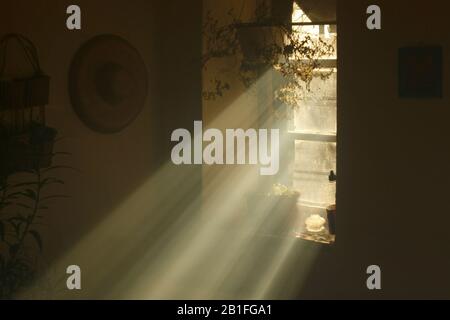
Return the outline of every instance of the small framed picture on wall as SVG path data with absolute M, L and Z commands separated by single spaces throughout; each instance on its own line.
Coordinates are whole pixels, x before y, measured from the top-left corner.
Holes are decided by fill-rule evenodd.
M 416 47 L 404 47 L 399 49 L 399 98 L 442 98 L 443 66 L 443 51 L 441 46 L 418 46 Z

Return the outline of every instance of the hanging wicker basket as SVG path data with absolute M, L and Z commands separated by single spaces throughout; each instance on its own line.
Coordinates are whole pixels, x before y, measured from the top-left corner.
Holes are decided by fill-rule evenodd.
M 42 72 L 39 61 L 36 48 L 31 41 L 21 35 L 15 34 L 9 34 L 0 39 L 0 109 L 13 109 L 47 105 L 49 101 L 49 86 L 50 78 Z M 5 70 L 7 62 L 7 52 L 8 46 L 12 41 L 16 41 L 23 50 L 26 58 L 33 68 L 35 73 L 32 76 L 24 78 L 19 78 L 5 77 Z
M 3 37 L 0 41 L 0 109 L 1 116 L 0 121 L 0 137 L 1 153 L 0 157 L 1 175 L 9 174 L 20 171 L 49 167 L 52 159 L 54 142 L 57 134 L 56 129 L 46 126 L 45 113 L 45 107 L 49 100 L 49 78 L 41 70 L 36 48 L 31 41 L 21 35 L 10 34 Z M 12 41 L 16 41 L 19 45 L 28 61 L 33 68 L 34 74 L 27 78 L 5 78 L 4 73 L 7 62 L 7 46 Z

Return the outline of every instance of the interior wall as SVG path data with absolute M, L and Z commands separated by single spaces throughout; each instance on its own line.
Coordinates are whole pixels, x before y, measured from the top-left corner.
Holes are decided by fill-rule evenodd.
M 205 128 L 216 128 L 223 132 L 227 129 L 241 128 L 245 130 L 257 127 L 258 110 L 256 89 L 248 92 L 237 75 L 239 71 L 239 59 L 235 57 L 218 57 L 210 59 L 202 68 L 202 83 L 204 92 L 213 91 L 215 87 L 215 81 L 219 80 L 229 85 L 229 90 L 223 90 L 223 95 L 212 99 L 202 99 L 202 114 Z M 202 196 L 203 200 L 203 211 L 206 217 L 219 205 L 224 202 L 224 197 L 232 189 L 241 182 L 243 176 L 253 181 L 258 177 L 257 167 L 253 165 L 240 166 L 230 165 L 204 165 L 202 169 L 203 185 Z M 231 23 L 230 10 L 232 16 L 246 22 L 254 20 L 254 10 L 257 0 L 237 0 L 227 1 L 205 0 L 203 7 L 203 16 L 204 20 L 209 15 L 222 26 Z M 237 214 L 245 209 L 245 196 L 228 206 L 228 210 L 233 211 Z M 207 37 L 203 34 L 203 54 L 207 54 Z
M 228 89 L 222 90 L 222 94 L 210 99 L 203 97 L 203 117 L 204 127 L 218 129 L 225 133 L 225 129 L 253 129 L 273 127 L 273 118 L 269 117 L 272 113 L 273 108 L 271 90 L 275 73 L 271 70 L 266 72 L 249 86 L 245 85 L 240 77 L 240 69 L 242 60 L 239 51 L 233 56 L 212 57 L 203 67 L 202 74 L 203 94 L 215 90 L 215 81 L 219 80 L 223 84 L 228 84 Z M 218 206 L 224 206 L 225 202 L 229 216 L 246 214 L 247 209 L 247 195 L 257 192 L 267 192 L 274 181 L 283 183 L 276 176 L 260 176 L 260 165 L 245 164 L 247 165 L 204 165 L 202 169 L 203 185 L 203 212 L 206 217 Z M 267 0 L 235 0 L 227 1 L 205 0 L 203 4 L 203 20 L 210 16 L 221 26 L 225 26 L 231 23 L 235 19 L 244 23 L 254 22 L 256 18 L 255 12 L 257 7 L 267 4 Z M 207 47 L 208 36 L 203 33 L 203 54 L 208 54 Z M 225 157 L 228 150 L 224 150 Z
M 143 58 L 150 73 L 154 69 L 155 61 L 152 39 L 146 33 L 134 31 L 145 28 L 154 29 L 151 4 L 143 0 L 136 6 L 125 6 L 119 1 L 81 1 L 77 3 L 82 8 L 82 31 L 70 31 L 65 27 L 66 9 L 72 2 L 66 1 L 10 1 L 12 22 L 9 31 L 23 34 L 34 42 L 38 49 L 42 67 L 51 77 L 50 104 L 47 108 L 48 125 L 56 127 L 62 139 L 56 146 L 56 151 L 66 151 L 72 154 L 69 158 L 59 160 L 78 169 L 80 173 L 64 172 L 58 173 L 64 176 L 66 183 L 63 191 L 71 196 L 71 200 L 55 202 L 54 210 L 47 217 L 49 235 L 44 237 L 46 253 L 51 257 L 69 246 L 138 185 L 143 176 L 150 174 L 155 152 L 158 150 L 157 128 L 159 124 L 155 116 L 158 112 L 155 107 L 154 80 L 150 75 L 150 89 L 147 101 L 141 113 L 133 123 L 123 131 L 117 134 L 106 135 L 94 132 L 85 126 L 73 111 L 68 94 L 68 72 L 71 61 L 78 48 L 86 41 L 95 35 L 106 33 L 113 33 L 125 38 L 137 48 Z M 133 15 L 136 19 L 123 19 L 129 15 Z
M 82 259 L 70 252 L 88 233 L 105 224 L 112 212 L 127 200 L 133 202 L 133 194 L 154 175 L 170 156 L 170 134 L 175 128 L 192 126 L 193 120 L 201 118 L 200 85 L 200 49 L 201 1 L 160 1 L 137 0 L 130 3 L 118 0 L 76 1 L 82 11 L 82 31 L 69 31 L 66 27 L 66 8 L 73 3 L 69 1 L 38 0 L 34 1 L 16 0 L 2 3 L 2 15 L 11 19 L 1 29 L 1 34 L 12 32 L 24 34 L 34 42 L 38 49 L 42 67 L 51 77 L 50 103 L 47 109 L 47 124 L 58 129 L 61 139 L 56 146 L 56 151 L 66 151 L 73 154 L 65 159 L 55 159 L 55 163 L 73 166 L 80 172 L 58 170 L 57 175 L 65 180 L 65 185 L 51 191 L 68 194 L 70 199 L 54 202 L 45 217 L 45 224 L 42 228 L 44 244 L 44 258 L 46 265 L 50 265 L 63 255 L 68 263 L 75 264 L 90 260 L 96 253 L 87 251 Z M 111 33 L 127 39 L 140 53 L 147 67 L 149 82 L 149 89 L 146 103 L 136 120 L 121 132 L 114 134 L 100 134 L 86 127 L 73 111 L 68 94 L 68 70 L 73 57 L 82 44 L 92 37 L 104 33 Z M 150 206 L 160 195 L 161 186 L 155 186 L 143 200 L 130 204 L 118 214 L 123 221 L 138 219 L 137 214 L 146 215 L 150 221 L 154 212 L 142 210 L 142 202 L 146 201 Z M 82 292 L 83 297 L 100 297 L 109 290 L 106 284 L 103 292 Z M 183 168 L 177 168 L 170 172 L 175 181 Z M 200 193 L 200 183 L 191 188 L 193 193 Z M 92 250 L 103 251 L 99 244 L 92 243 Z M 105 238 L 116 239 L 118 234 L 103 234 Z M 200 177 L 199 170 L 195 169 L 190 174 Z M 61 276 L 65 274 L 65 269 L 54 271 Z M 99 269 L 91 270 L 98 275 Z
M 448 192 L 450 149 L 446 147 L 448 138 L 449 100 L 447 87 L 450 64 L 446 63 L 450 41 L 442 22 L 447 20 L 448 5 L 444 1 L 432 0 L 425 5 L 422 1 L 376 1 L 382 9 L 383 28 L 380 32 L 365 29 L 366 9 L 371 1 L 338 1 L 339 63 L 338 102 L 338 197 L 337 243 L 331 247 L 309 245 L 322 248 L 304 283 L 298 289 L 297 298 L 448 298 L 450 258 L 448 254 L 450 207 L 446 200 Z M 201 116 L 198 75 L 199 65 L 195 63 L 196 45 L 199 41 L 199 1 L 173 1 L 169 2 L 136 0 L 132 5 L 123 5 L 123 1 L 77 1 L 83 11 L 83 31 L 70 32 L 65 27 L 65 10 L 69 1 L 17 0 L 6 2 L 12 8 L 0 14 L 12 17 L 9 27 L 1 33 L 13 31 L 25 34 L 38 45 L 43 67 L 52 77 L 51 102 L 48 111 L 49 124 L 58 128 L 63 138 L 57 149 L 74 154 L 64 162 L 80 169 L 80 173 L 62 172 L 67 184 L 63 190 L 72 197 L 65 202 L 57 202 L 48 216 L 45 239 L 45 255 L 49 261 L 58 256 L 107 216 L 109 212 L 144 182 L 166 155 L 170 145 L 167 135 L 175 127 L 189 128 Z M 114 33 L 127 38 L 141 53 L 147 65 L 151 81 L 148 101 L 141 114 L 129 127 L 119 134 L 104 135 L 93 132 L 82 124 L 71 108 L 67 90 L 67 72 L 73 55 L 82 43 L 98 33 Z M 404 100 L 397 97 L 397 51 L 400 46 L 417 44 L 441 44 L 444 49 L 444 98 L 436 100 Z M 382 291 L 369 291 L 366 287 L 366 266 L 378 264 L 382 271 Z M 291 272 L 300 272 L 306 256 L 299 254 Z M 181 50 L 174 38 L 182 41 Z M 181 22 L 180 28 L 170 22 Z M 123 212 L 131 218 L 134 212 Z M 289 273 L 283 281 L 289 283 Z
M 382 9 L 382 31 L 369 31 L 365 26 L 366 8 L 373 3 L 369 1 L 338 1 L 339 62 L 338 99 L 338 130 L 337 241 L 334 247 L 322 251 L 302 292 L 301 297 L 349 298 L 448 298 L 450 256 L 447 251 L 450 238 L 448 227 L 450 222 L 448 197 L 450 172 L 445 169 L 450 160 L 450 149 L 446 147 L 448 143 L 448 120 L 450 116 L 448 83 L 450 72 L 448 57 L 450 39 L 441 22 L 447 19 L 449 4 L 444 1 L 394 1 L 380 0 L 376 2 Z M 442 45 L 444 54 L 443 99 L 399 99 L 397 91 L 398 68 L 397 55 L 400 46 L 427 45 Z M 366 267 L 373 264 L 380 265 L 382 272 L 382 291 L 369 291 L 366 287 Z

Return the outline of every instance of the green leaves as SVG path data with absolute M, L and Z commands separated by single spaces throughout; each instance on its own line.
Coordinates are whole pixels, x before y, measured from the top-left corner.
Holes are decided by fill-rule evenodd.
M 27 223 L 31 220 L 30 217 L 25 217 L 25 216 L 21 214 L 17 214 L 17 215 L 8 219 L 8 221 L 13 222 L 19 222 L 23 223 L 21 222 Z
M 61 169 L 68 169 L 76 171 L 79 171 L 75 168 L 70 166 L 64 166 L 61 165 L 57 166 L 52 166 L 48 168 L 42 170 L 42 173 L 46 173 L 50 171 Z
M 31 199 L 32 200 L 36 200 L 36 193 L 33 189 L 29 188 L 28 188 L 23 191 L 19 191 L 11 193 L 8 194 L 5 198 L 9 200 L 14 200 L 18 199 L 22 196 L 24 196 Z M 25 184 L 25 183 L 21 185 L 24 186 L 28 186 L 32 184 L 28 183 Z
M 37 186 L 38 184 L 38 182 L 34 181 L 36 182 L 25 182 L 19 183 L 12 185 L 11 184 L 11 188 L 18 188 L 26 186 Z
M 26 209 L 30 210 L 33 209 L 31 206 L 21 203 L 15 203 L 16 206 Z
M 37 200 L 37 195 L 35 191 L 34 190 L 27 188 L 29 189 L 26 189 L 23 193 L 22 191 L 22 195 L 29 198 L 33 200 Z
M 14 193 L 10 193 L 4 197 L 6 198 L 4 199 L 13 200 L 18 199 L 22 194 L 22 192 L 15 192 Z
M 63 170 L 67 169 L 79 171 L 71 166 L 52 166 L 44 169 L 36 168 L 24 171 L 18 176 L 19 182 L 13 183 L 5 179 L 0 181 L 0 247 L 9 248 L 9 254 L 3 251 L 0 255 L 0 298 L 11 295 L 32 280 L 35 272 L 35 263 L 39 253 L 43 251 L 43 241 L 37 225 L 42 224 L 43 213 L 50 208 L 43 202 L 55 199 L 68 198 L 67 194 L 51 194 L 53 188 L 45 189 L 52 186 L 56 191 L 59 185 L 64 185 L 64 181 L 54 176 L 58 169 Z M 35 242 L 36 246 L 32 243 L 35 248 L 32 253 L 28 251 L 28 242 Z M 70 154 L 65 152 L 55 152 L 51 156 L 64 156 Z
M 54 152 L 50 155 L 56 156 L 60 156 L 58 155 L 65 156 L 69 156 L 73 154 L 69 152 L 65 152 L 59 151 L 61 152 Z
M 45 179 L 41 181 L 40 186 L 43 187 L 47 185 L 54 184 L 64 184 L 64 181 L 60 179 L 52 178 L 45 178 Z
M 22 238 L 21 237 L 22 231 L 22 226 L 25 224 L 29 223 L 29 221 L 30 219 L 20 214 L 17 215 L 8 219 L 8 223 L 10 224 L 13 229 L 15 237 L 18 239 Z
M 9 201 L 4 201 L 6 202 L 0 202 L 0 210 L 1 210 L 11 205 L 13 203 Z
M 69 196 L 65 195 L 53 195 L 49 196 L 46 196 L 41 198 L 41 201 L 45 201 L 54 199 L 63 198 L 70 198 Z
M 39 233 L 35 230 L 31 230 L 28 232 L 32 235 L 36 242 L 41 252 L 43 251 L 43 245 L 41 237 Z

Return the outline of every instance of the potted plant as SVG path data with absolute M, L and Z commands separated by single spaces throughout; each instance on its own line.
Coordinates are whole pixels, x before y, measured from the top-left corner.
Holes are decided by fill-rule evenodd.
M 63 168 L 63 166 L 51 166 L 53 156 L 60 153 L 53 152 L 53 148 L 57 131 L 45 124 L 45 106 L 48 102 L 49 92 L 49 78 L 41 71 L 35 46 L 25 37 L 15 34 L 11 34 L 1 38 L 0 43 L 4 49 L 0 54 L 0 58 L 5 62 L 7 44 L 12 40 L 18 41 L 28 61 L 33 67 L 33 74 L 26 78 L 17 79 L 3 77 L 4 70 L 0 70 L 0 249 L 0 299 L 14 298 L 19 291 L 32 284 L 36 277 L 38 270 L 37 264 L 39 253 L 43 248 L 40 225 L 42 221 L 43 214 L 48 208 L 48 202 L 55 198 L 66 197 L 62 195 L 52 195 L 47 193 L 47 186 L 57 184 L 63 184 L 63 181 L 51 175 L 54 169 Z M 22 171 L 19 182 L 11 182 L 13 174 Z M 33 115 L 33 109 L 39 107 L 39 116 Z
M 40 226 L 42 222 L 44 213 L 53 199 L 68 197 L 61 194 L 49 194 L 47 190 L 49 186 L 57 184 L 65 184 L 62 180 L 55 177 L 51 174 L 56 169 L 71 167 L 54 166 L 44 169 L 37 168 L 29 171 L 24 181 L 12 182 L 12 176 L 6 177 L 0 181 L 0 299 L 13 299 L 19 291 L 33 285 L 39 271 L 38 258 L 43 249 L 43 243 Z

